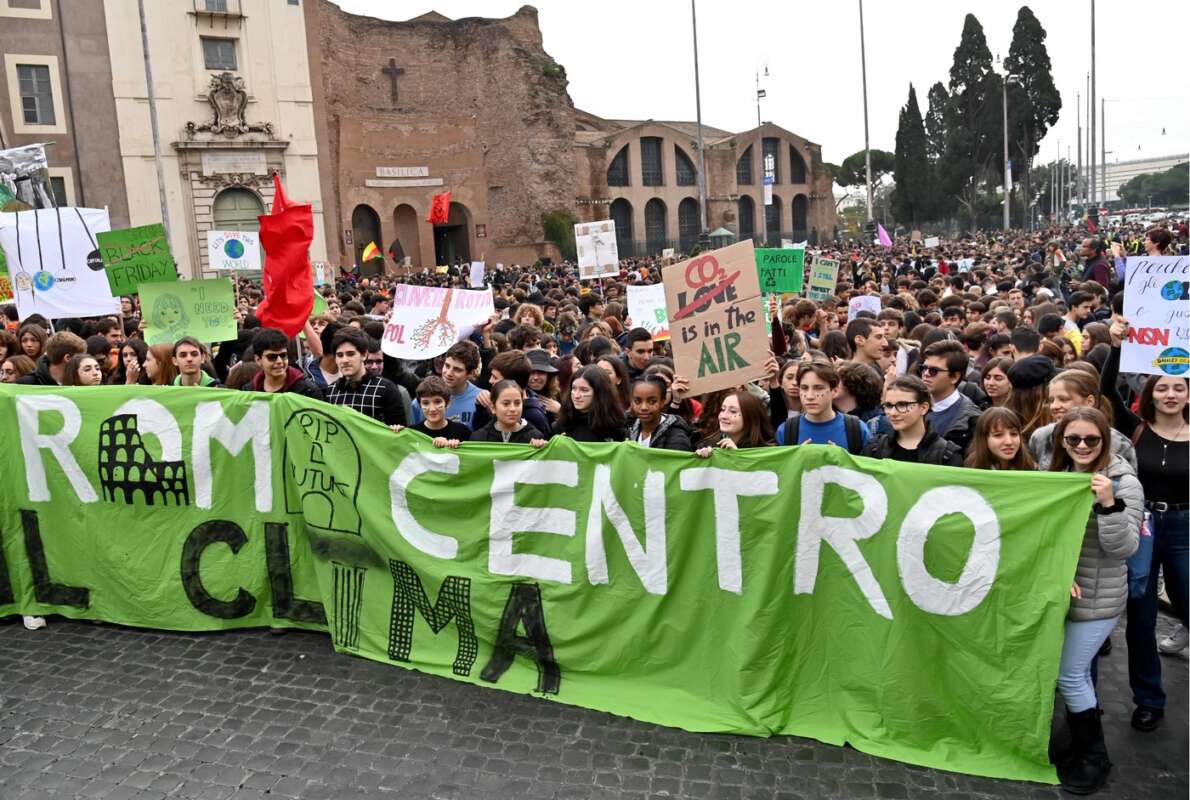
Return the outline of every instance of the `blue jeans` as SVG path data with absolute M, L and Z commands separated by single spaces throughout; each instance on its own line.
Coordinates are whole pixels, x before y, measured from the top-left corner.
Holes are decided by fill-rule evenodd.
M 1108 619 L 1079 622 L 1067 620 L 1065 624 L 1065 635 L 1061 652 L 1058 688 L 1068 710 L 1073 714 L 1097 707 L 1097 698 L 1091 675 L 1091 665 L 1099 649 L 1110 634 L 1118 621 L 1119 616 Z
M 1152 512 L 1151 524 L 1154 540 L 1153 561 L 1144 595 L 1128 601 L 1126 636 L 1127 640 L 1130 683 L 1135 704 L 1161 709 L 1166 706 L 1166 698 L 1162 684 L 1160 659 L 1156 639 L 1156 623 L 1158 608 L 1157 583 L 1159 566 L 1164 576 L 1166 590 L 1176 615 L 1184 626 L 1187 622 L 1187 593 L 1190 513 L 1184 511 Z

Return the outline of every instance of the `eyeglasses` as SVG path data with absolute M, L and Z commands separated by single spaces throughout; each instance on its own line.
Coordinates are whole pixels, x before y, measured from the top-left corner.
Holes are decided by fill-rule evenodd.
M 924 366 L 922 369 L 922 373 L 931 377 L 934 377 L 942 373 L 950 374 L 948 369 L 934 366 Z
M 1092 449 L 1097 448 L 1102 442 L 1102 437 L 1095 435 L 1084 436 L 1070 435 L 1066 435 L 1063 440 L 1066 445 L 1073 448 L 1083 446 Z
M 269 362 L 282 361 L 288 361 L 288 354 L 283 352 L 277 353 L 269 353 L 267 352 L 262 354 L 262 358 Z
M 898 414 L 905 414 L 912 410 L 920 404 L 901 401 L 893 403 L 883 403 L 879 406 L 886 415 L 895 410 Z

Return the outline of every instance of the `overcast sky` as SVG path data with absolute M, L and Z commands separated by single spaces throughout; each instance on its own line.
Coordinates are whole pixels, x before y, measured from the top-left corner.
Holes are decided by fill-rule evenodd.
M 761 71 L 762 117 L 822 145 L 824 160 L 838 162 L 864 146 L 858 10 L 857 0 L 807 3 L 743 0 L 729 2 L 698 0 L 699 48 L 703 123 L 736 132 L 756 126 L 756 71 Z M 695 119 L 690 3 L 679 0 L 606 0 L 597 4 L 560 0 L 536 0 L 545 50 L 567 69 L 570 94 L 576 106 L 601 116 L 617 118 Z M 1097 4 L 1097 96 L 1106 100 L 1108 161 L 1181 154 L 1190 150 L 1190 89 L 1186 88 L 1177 42 L 1190 23 L 1190 3 L 1149 0 L 1101 0 Z M 966 12 L 974 13 L 982 24 L 993 56 L 1006 57 L 1019 4 L 992 0 L 909 0 L 869 3 L 864 4 L 871 147 L 893 151 L 898 113 L 913 82 L 924 113 L 928 87 L 938 80 L 946 84 Z M 1028 3 L 1046 31 L 1055 82 L 1064 99 L 1060 120 L 1043 143 L 1038 161 L 1048 161 L 1067 150 L 1077 160 L 1076 95 L 1081 91 L 1085 118 L 1090 34 L 1090 0 L 1038 0 Z M 333 0 L 347 11 L 392 19 L 406 19 L 434 10 L 451 18 L 510 16 L 523 4 L 513 0 Z

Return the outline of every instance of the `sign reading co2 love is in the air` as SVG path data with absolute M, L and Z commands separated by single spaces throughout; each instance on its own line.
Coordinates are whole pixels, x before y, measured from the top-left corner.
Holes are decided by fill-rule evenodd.
M 261 251 L 258 233 L 239 231 L 211 231 L 207 234 L 209 269 L 221 271 L 258 271 L 262 269 Z
M 1181 376 L 1190 371 L 1190 260 L 1185 256 L 1143 256 L 1127 258 L 1124 306 L 1124 314 L 1130 323 L 1127 338 L 1122 345 L 1120 370 L 1127 372 Z

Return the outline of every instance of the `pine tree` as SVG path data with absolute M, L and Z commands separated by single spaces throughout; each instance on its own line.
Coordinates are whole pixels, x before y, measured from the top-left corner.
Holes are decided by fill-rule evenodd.
M 894 179 L 896 190 L 893 200 L 894 214 L 899 221 L 915 223 L 927 219 L 930 212 L 930 194 L 931 172 L 927 151 L 927 137 L 917 99 L 915 88 L 910 84 L 907 104 L 901 109 L 896 137 Z
M 1015 159 L 1013 167 L 1013 178 L 1021 180 L 1025 205 L 1031 197 L 1030 166 L 1047 132 L 1058 120 L 1063 101 L 1053 82 L 1050 59 L 1045 43 L 1047 33 L 1028 6 L 1021 6 L 1013 30 L 1013 39 L 1004 65 L 1010 81 L 1008 100 L 1010 149 Z
M 967 14 L 960 42 L 954 53 L 948 88 L 947 144 L 941 172 L 942 182 L 967 211 L 972 233 L 977 228 L 979 185 L 989 174 L 997 159 L 997 152 L 1002 144 L 1000 78 L 992 69 L 992 57 L 981 25 L 974 15 Z

